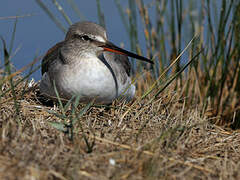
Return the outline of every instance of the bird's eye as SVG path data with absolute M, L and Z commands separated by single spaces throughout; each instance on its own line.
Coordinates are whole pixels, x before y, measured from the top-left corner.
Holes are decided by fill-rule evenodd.
M 94 39 L 92 39 L 87 35 L 83 35 L 75 34 L 74 33 L 73 38 L 80 39 L 84 41 L 91 41 Z
M 87 41 L 91 40 L 92 39 L 88 37 L 90 36 L 84 35 L 80 37 L 82 38 L 80 39 Z

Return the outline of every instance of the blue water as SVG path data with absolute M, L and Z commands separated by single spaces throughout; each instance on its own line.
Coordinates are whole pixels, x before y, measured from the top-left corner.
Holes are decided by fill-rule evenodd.
M 29 17 L 19 18 L 17 24 L 16 35 L 12 53 L 14 55 L 11 60 L 16 68 L 16 70 L 30 63 L 36 55 L 41 56 L 45 54 L 47 50 L 58 42 L 63 40 L 65 35 L 54 23 L 38 5 L 35 0 L 5 0 L 0 3 L 0 35 L 6 40 L 8 48 L 9 48 L 13 30 L 15 19 L 5 19 L 2 17 L 6 17 L 20 15 L 33 14 Z M 106 27 L 109 39 L 117 45 L 124 44 L 124 48 L 130 50 L 130 43 L 128 35 L 125 29 L 117 8 L 113 0 L 107 1 L 109 0 L 101 1 L 101 9 L 104 11 Z M 97 5 L 95 0 L 90 0 L 86 1 L 76 0 L 77 6 L 86 20 L 98 23 Z M 63 5 L 65 12 L 70 16 L 72 23 L 82 20 L 74 12 L 68 4 L 64 1 L 59 0 L 57 1 Z M 42 0 L 51 10 L 63 24 L 66 29 L 70 26 L 65 22 L 63 18 L 51 1 Z M 140 45 L 145 55 L 146 55 L 145 40 L 141 24 L 141 20 L 138 16 L 138 32 Z M 31 76 L 37 80 L 41 78 L 40 69 Z M 3 64 L 2 44 L 0 44 L 0 66 L 4 65 Z M 128 5 L 128 1 L 119 0 L 124 8 L 125 10 Z M 153 7 L 149 12 L 151 17 L 154 18 L 155 12 Z M 184 38 L 183 46 L 187 44 L 185 43 L 193 37 L 185 36 L 190 39 Z M 144 4 L 152 2 L 152 0 L 144 0 Z M 186 34 L 187 30 L 182 34 Z M 38 64 L 40 64 L 39 60 Z
M 5 0 L 0 3 L 0 18 L 12 16 L 29 14 L 33 14 L 33 16 L 18 19 L 15 42 L 14 41 L 13 54 L 17 49 L 16 55 L 11 59 L 17 69 L 18 69 L 31 62 L 36 55 L 42 55 L 52 46 L 56 43 L 64 39 L 64 34 L 53 22 L 46 14 L 37 4 L 34 0 Z M 125 30 L 119 15 L 116 7 L 113 1 L 103 1 L 101 5 L 103 12 L 104 10 L 107 31 L 109 39 L 116 44 L 124 43 L 126 48 L 129 48 L 128 36 Z M 81 12 L 88 21 L 98 22 L 97 10 L 96 1 L 90 0 L 88 1 L 78 1 L 77 5 Z M 6 41 L 9 48 L 10 44 L 15 19 L 0 19 L 0 34 Z M 68 4 L 64 3 L 63 5 L 67 14 L 71 17 L 72 22 L 76 22 L 80 20 L 75 14 Z M 57 16 L 67 29 L 68 25 L 57 11 L 54 5 L 49 1 L 42 1 L 54 12 L 59 16 Z M 32 75 L 36 80 L 40 79 L 41 75 L 40 71 L 38 71 Z M 2 43 L 0 46 L 1 50 L 0 59 L 1 67 L 3 62 L 2 47 Z M 127 6 L 127 2 L 122 5 Z M 59 1 L 60 3 L 63 1 Z

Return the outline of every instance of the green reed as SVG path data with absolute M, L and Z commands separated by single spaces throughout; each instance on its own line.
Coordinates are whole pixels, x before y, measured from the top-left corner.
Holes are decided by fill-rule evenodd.
M 154 66 L 147 64 L 139 63 L 132 59 L 133 74 L 137 75 L 137 85 L 139 90 L 145 97 L 149 96 L 158 98 L 159 92 L 169 80 L 173 83 L 175 91 L 179 91 L 182 96 L 188 97 L 187 105 L 199 104 L 203 109 L 203 114 L 210 109 L 212 109 L 212 115 L 223 117 L 226 121 L 231 123 L 234 113 L 237 114 L 233 123 L 240 122 L 239 108 L 240 86 L 240 69 L 239 65 L 240 53 L 240 40 L 239 36 L 240 22 L 240 0 L 223 0 L 217 1 L 203 0 L 198 2 L 191 0 L 187 1 L 181 0 L 176 1 L 158 0 L 147 1 L 139 0 L 128 0 L 128 7 L 123 7 L 121 0 L 114 1 L 125 29 L 129 37 L 131 50 L 141 54 L 146 50 L 146 56 L 155 62 Z M 46 6 L 44 1 L 40 0 L 36 0 L 37 3 L 61 30 L 66 33 L 67 28 L 63 24 L 52 11 L 52 9 Z M 55 0 L 51 0 L 53 4 L 67 23 L 68 25 L 72 24 L 71 18 L 66 14 L 64 5 L 61 1 Z M 105 27 L 105 23 L 104 10 L 101 5 L 101 1 L 96 0 L 96 4 L 99 24 Z M 77 6 L 75 0 L 68 0 L 67 3 L 81 20 L 88 19 L 81 12 Z M 187 44 L 196 36 L 198 37 L 184 53 L 182 53 Z M 197 59 L 188 65 L 189 69 L 182 71 L 185 66 L 192 58 Z M 158 84 L 149 92 L 149 87 L 143 84 Z M 145 39 L 145 46 L 139 43 L 139 40 L 143 35 Z M 167 67 L 174 61 L 175 65 L 166 70 Z M 139 24 L 142 26 L 144 34 L 140 33 Z M 197 58 L 194 56 L 201 51 Z M 175 61 L 181 53 L 179 60 Z M 170 80 L 174 77 L 175 81 Z M 9 71 L 9 75 L 13 72 Z

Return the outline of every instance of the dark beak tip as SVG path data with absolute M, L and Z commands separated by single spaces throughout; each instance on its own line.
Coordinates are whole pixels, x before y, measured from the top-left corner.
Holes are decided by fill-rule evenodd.
M 144 61 L 151 64 L 153 64 L 155 63 L 151 60 L 142 56 L 136 54 L 123 49 L 118 47 L 112 43 L 108 41 L 106 43 L 102 44 L 101 43 L 101 47 L 102 47 L 107 51 L 113 52 L 124 55 L 140 60 Z

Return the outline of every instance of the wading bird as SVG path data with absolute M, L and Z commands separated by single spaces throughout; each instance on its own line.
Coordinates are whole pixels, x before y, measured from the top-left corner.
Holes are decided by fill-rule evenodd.
M 95 103 L 102 104 L 107 104 L 112 103 L 113 99 L 120 98 L 130 101 L 134 97 L 135 91 L 135 86 L 131 82 L 130 72 L 131 66 L 127 56 L 148 62 L 153 64 L 153 62 L 146 58 L 130 52 L 116 46 L 107 40 L 106 30 L 102 27 L 92 22 L 79 22 L 70 26 L 64 41 L 58 43 L 47 52 L 42 61 L 42 78 L 40 84 L 40 90 L 41 94 L 48 98 L 56 100 L 56 90 L 58 93 L 60 98 L 67 101 L 73 97 L 71 96 L 79 96 L 80 102 L 88 102 L 95 99 Z

